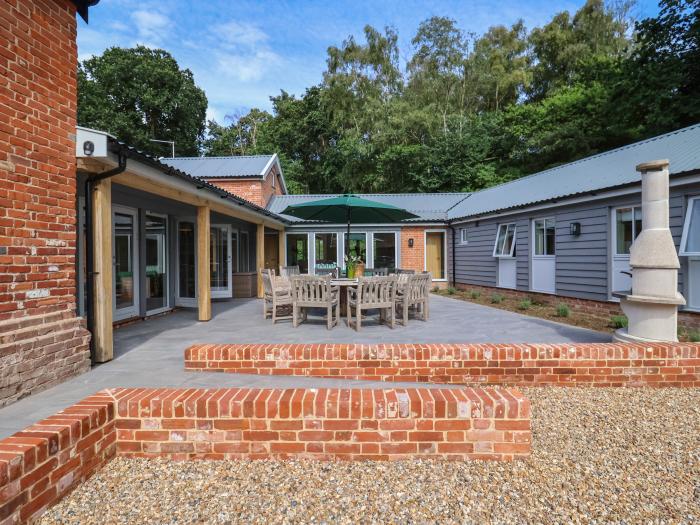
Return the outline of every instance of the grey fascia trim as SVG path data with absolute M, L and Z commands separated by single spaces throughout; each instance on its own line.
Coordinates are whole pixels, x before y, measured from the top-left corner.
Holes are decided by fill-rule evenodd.
M 419 223 L 404 223 L 400 222 L 390 223 L 351 223 L 351 228 L 385 228 L 408 227 L 437 227 L 442 226 L 446 227 L 450 224 L 444 221 L 434 222 L 426 222 L 424 221 Z M 296 229 L 311 229 L 320 227 L 327 228 L 343 228 L 347 229 L 347 223 L 332 223 L 317 222 L 313 223 L 291 223 L 287 225 L 287 230 Z
M 501 211 L 488 212 L 481 215 L 469 216 L 452 219 L 448 224 L 453 225 L 464 224 L 492 218 L 524 213 L 532 211 L 536 211 L 575 204 L 600 200 L 631 194 L 641 191 L 641 181 L 601 190 L 588 192 L 584 195 L 573 197 L 556 198 L 544 201 L 540 204 L 524 205 L 505 209 Z M 697 169 L 693 171 L 680 173 L 671 176 L 670 187 L 675 187 L 687 185 L 695 183 L 700 183 L 700 174 Z M 689 172 L 691 176 L 687 175 Z

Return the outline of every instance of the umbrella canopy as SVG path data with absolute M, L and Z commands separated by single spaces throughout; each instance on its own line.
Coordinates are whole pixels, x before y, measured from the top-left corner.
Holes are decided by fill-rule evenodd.
M 339 224 L 347 222 L 347 234 L 349 240 L 351 223 L 360 224 L 375 224 L 394 223 L 409 219 L 419 218 L 418 216 L 403 209 L 390 205 L 373 201 L 350 194 L 288 206 L 281 213 L 310 221 L 320 221 Z M 349 252 L 349 241 L 345 245 L 345 254 L 347 259 Z
M 341 224 L 347 223 L 364 224 L 371 224 L 394 223 L 409 219 L 419 218 L 418 216 L 398 207 L 366 199 L 353 195 L 346 194 L 341 196 L 307 202 L 289 206 L 283 210 L 282 214 L 293 216 L 307 221 L 320 221 Z

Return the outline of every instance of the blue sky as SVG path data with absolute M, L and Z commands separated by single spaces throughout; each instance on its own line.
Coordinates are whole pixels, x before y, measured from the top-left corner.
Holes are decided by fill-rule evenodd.
M 78 48 L 81 61 L 112 46 L 129 47 L 138 44 L 162 48 L 171 52 L 181 66 L 192 70 L 197 84 L 205 90 L 209 101 L 208 117 L 223 121 L 226 116 L 244 114 L 251 106 L 270 110 L 269 98 L 283 90 L 295 94 L 320 81 L 325 64 L 327 46 L 340 44 L 348 35 L 360 35 L 366 23 L 379 28 L 389 25 L 398 30 L 403 62 L 410 53 L 410 41 L 421 21 L 432 16 L 448 16 L 454 18 L 463 31 L 481 34 L 494 24 L 511 24 L 521 17 L 529 29 L 547 22 L 554 13 L 566 9 L 574 11 L 583 4 L 583 0 L 437 0 L 431 1 L 403 0 L 301 1 L 283 0 L 255 1 L 197 0 L 103 0 L 91 10 L 89 26 L 79 21 Z M 639 0 L 635 11 L 638 17 L 653 16 L 657 13 L 656 0 Z

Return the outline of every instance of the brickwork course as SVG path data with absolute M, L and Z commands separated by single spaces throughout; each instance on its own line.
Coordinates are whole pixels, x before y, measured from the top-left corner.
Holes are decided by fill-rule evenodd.
M 77 53 L 75 7 L 69 0 L 8 0 L 0 3 L 0 120 L 0 335 L 0 406 L 52 385 L 89 368 L 89 335 L 76 315 L 76 171 L 75 150 Z
M 352 379 L 450 384 L 475 384 L 532 386 L 551 385 L 612 387 L 618 386 L 699 387 L 700 383 L 700 344 L 668 343 L 638 345 L 619 343 L 580 344 L 395 344 L 363 345 L 321 344 L 195 345 L 185 350 L 185 366 L 186 370 L 272 375 L 282 375 Z
M 117 455 L 144 457 L 166 457 L 171 459 L 300 458 L 323 460 L 394 460 L 414 458 L 445 460 L 510 460 L 527 457 L 531 447 L 530 402 L 516 389 L 471 388 L 455 389 L 210 389 L 158 389 L 133 388 L 108 390 L 96 394 L 0 442 L 0 523 L 23 523 L 35 519 Z

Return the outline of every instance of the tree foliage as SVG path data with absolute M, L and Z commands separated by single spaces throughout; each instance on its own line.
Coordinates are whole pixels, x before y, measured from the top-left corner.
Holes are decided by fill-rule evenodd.
M 140 46 L 130 49 L 110 48 L 101 55 L 83 61 L 78 70 L 78 125 L 107 131 L 133 146 L 156 155 L 171 156 L 170 145 L 151 142 L 151 139 L 175 141 L 176 155 L 197 155 L 204 137 L 207 100 L 203 91 L 196 86 L 190 69 L 181 70 L 173 57 L 165 51 Z

